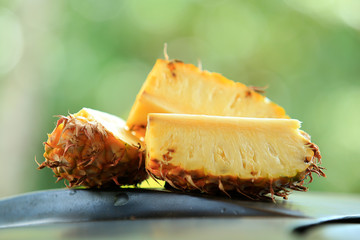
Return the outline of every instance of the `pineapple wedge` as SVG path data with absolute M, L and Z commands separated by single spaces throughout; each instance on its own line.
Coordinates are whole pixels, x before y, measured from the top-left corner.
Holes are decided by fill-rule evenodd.
M 147 178 L 147 174 L 144 165 L 144 149 L 140 140 L 125 129 L 125 121 L 115 116 L 88 108 L 84 108 L 76 114 L 66 116 L 60 116 L 56 127 L 52 133 L 48 135 L 48 139 L 45 145 L 44 162 L 39 165 L 39 169 L 46 167 L 52 168 L 58 180 L 66 179 L 69 183 L 68 187 L 78 186 L 95 187 L 106 187 L 114 185 L 131 185 L 139 183 Z
M 248 87 L 241 83 L 237 83 L 227 79 L 218 73 L 211 73 L 207 71 L 202 71 L 193 65 L 184 63 L 177 60 L 171 61 L 158 59 L 142 87 L 130 112 L 127 122 L 128 127 L 139 136 L 144 136 L 147 122 L 147 117 L 148 113 L 171 113 L 200 114 L 224 116 L 254 117 L 263 118 L 288 118 L 283 108 L 277 105 L 257 92 L 255 88 Z
M 305 178 L 309 177 L 312 181 L 311 173 L 316 173 L 325 177 L 321 167 L 317 166 L 320 162 L 321 157 L 318 147 L 310 141 L 310 137 L 300 130 L 300 121 L 292 119 L 251 118 L 177 114 L 165 114 L 153 113 L 149 115 L 145 141 L 147 145 L 147 151 L 145 165 L 148 171 L 153 177 L 168 182 L 172 187 L 183 190 L 198 190 L 209 193 L 223 192 L 229 195 L 236 193 L 254 199 L 260 199 L 269 194 L 286 198 L 291 190 L 305 191 L 308 189 L 303 186 Z

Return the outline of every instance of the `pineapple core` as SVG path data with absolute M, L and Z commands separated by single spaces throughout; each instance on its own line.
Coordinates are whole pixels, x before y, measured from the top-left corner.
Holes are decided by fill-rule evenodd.
M 131 134 L 125 127 L 125 122 L 121 119 L 115 116 L 88 108 L 84 108 L 76 114 L 66 116 L 61 116 L 54 131 L 48 135 L 48 139 L 45 145 L 44 161 L 38 168 L 50 167 L 53 170 L 58 180 L 64 179 L 69 182 L 69 187 L 77 186 L 96 187 L 101 187 L 115 185 L 129 185 L 136 184 L 146 179 L 147 175 L 145 170 L 143 161 L 144 149 L 139 139 Z
M 248 87 L 241 83 L 237 83 L 227 79 L 218 73 L 211 73 L 207 71 L 203 71 L 191 64 L 185 64 L 179 61 L 170 61 L 158 59 L 142 87 L 131 110 L 127 121 L 127 125 L 140 136 L 144 136 L 148 113 L 169 113 L 200 114 L 224 116 L 254 117 L 261 118 L 288 118 L 283 108 L 270 101 L 270 100 L 256 92 L 256 88 Z
M 286 197 L 290 189 L 301 190 L 307 190 L 302 185 L 306 177 L 313 172 L 323 175 L 321 168 L 315 166 L 321 157 L 316 145 L 311 143 L 308 135 L 299 130 L 300 122 L 292 119 L 249 118 L 178 114 L 164 114 L 154 113 L 149 115 L 145 140 L 147 144 L 146 169 L 157 178 L 166 181 L 174 187 L 185 190 L 191 190 L 198 189 L 204 192 L 211 192 L 218 190 L 225 191 L 235 191 L 256 198 L 267 193 L 271 193 L 279 196 Z

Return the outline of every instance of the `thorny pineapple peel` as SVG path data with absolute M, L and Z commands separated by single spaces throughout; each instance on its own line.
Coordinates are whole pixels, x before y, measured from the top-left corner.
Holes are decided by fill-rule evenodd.
M 170 61 L 158 59 L 142 87 L 130 112 L 127 124 L 131 130 L 135 131 L 140 136 L 144 136 L 148 113 L 171 113 L 200 114 L 224 116 L 254 117 L 261 118 L 288 118 L 283 108 L 277 105 L 257 92 L 256 88 L 248 87 L 241 83 L 235 82 L 228 79 L 217 73 L 211 73 L 207 71 L 203 71 L 191 64 L 186 64 L 176 60 Z
M 317 166 L 321 158 L 320 153 L 316 145 L 311 142 L 307 134 L 299 130 L 300 122 L 292 119 L 280 119 L 229 117 L 177 114 L 154 114 L 149 114 L 147 130 L 145 140 L 147 144 L 146 169 L 154 176 L 159 179 L 164 180 L 176 188 L 186 190 L 194 190 L 198 189 L 203 192 L 217 192 L 222 191 L 226 193 L 236 192 L 252 198 L 260 198 L 268 193 L 286 198 L 291 189 L 303 191 L 307 189 L 303 185 L 306 177 L 311 177 L 312 171 L 323 176 L 322 168 Z
M 48 135 L 48 139 L 45 145 L 45 151 L 44 156 L 46 160 L 38 168 L 48 167 L 52 169 L 59 180 L 64 179 L 69 182 L 69 186 L 104 187 L 114 184 L 121 185 L 131 185 L 139 183 L 148 177 L 144 167 L 144 150 L 143 145 L 138 138 L 132 135 L 129 131 L 125 129 L 125 122 L 121 119 L 115 116 L 88 108 L 84 108 L 74 115 L 65 116 L 61 116 L 54 131 Z

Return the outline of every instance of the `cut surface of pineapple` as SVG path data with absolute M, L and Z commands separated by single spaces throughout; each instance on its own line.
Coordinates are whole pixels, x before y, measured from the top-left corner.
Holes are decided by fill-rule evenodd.
M 148 177 L 144 167 L 144 149 L 143 145 L 138 138 L 132 135 L 126 128 L 125 121 L 113 115 L 88 108 L 84 108 L 76 114 L 65 116 L 60 116 L 56 127 L 52 133 L 48 135 L 48 139 L 45 145 L 44 161 L 38 168 L 50 167 L 53 170 L 58 180 L 64 179 L 69 182 L 69 187 L 77 186 L 96 187 L 104 187 L 114 185 L 131 185 L 139 183 Z
M 258 198 L 269 193 L 275 195 L 286 197 L 291 189 L 300 190 L 307 190 L 304 186 L 304 179 L 313 172 L 324 175 L 317 165 L 320 161 L 321 157 L 317 146 L 310 141 L 309 136 L 300 130 L 300 122 L 293 119 L 251 118 L 177 114 L 161 114 L 151 113 L 149 117 L 145 141 L 147 145 L 146 168 L 156 178 L 167 181 L 173 187 L 185 190 L 193 190 L 198 189 L 203 192 L 237 192 L 253 198 Z
M 228 79 L 217 73 L 211 73 L 207 71 L 203 71 L 191 64 L 186 64 L 176 60 L 170 61 L 158 59 L 142 87 L 130 112 L 127 122 L 128 127 L 143 136 L 147 122 L 147 113 L 173 113 L 196 114 L 227 116 L 254 117 L 263 118 L 288 118 L 283 108 L 277 105 L 257 92 L 255 88 L 248 87 L 241 83 L 235 82 Z

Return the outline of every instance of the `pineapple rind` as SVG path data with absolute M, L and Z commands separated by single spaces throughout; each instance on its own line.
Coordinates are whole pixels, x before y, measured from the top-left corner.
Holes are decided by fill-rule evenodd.
M 315 152 L 314 150 L 315 157 L 309 164 L 308 168 L 304 171 L 298 173 L 294 176 L 290 177 L 286 176 L 275 178 L 259 178 L 243 179 L 239 177 L 230 175 L 216 175 L 205 173 L 203 169 L 187 171 L 181 167 L 170 164 L 165 164 L 163 160 L 153 159 L 147 160 L 146 168 L 150 176 L 157 179 L 166 181 L 168 183 L 174 188 L 180 190 L 189 192 L 196 191 L 209 194 L 216 194 L 221 193 L 230 197 L 233 196 L 240 196 L 255 200 L 262 200 L 271 197 L 274 201 L 274 196 L 283 197 L 281 198 L 287 199 L 292 190 L 299 191 L 306 191 L 309 189 L 304 186 L 305 180 L 309 178 L 309 183 L 313 181 L 312 173 L 316 173 L 320 176 L 325 176 L 322 170 L 323 168 L 317 165 L 320 163 L 319 152 Z
M 104 113 L 89 109 L 83 109 L 79 113 L 65 117 L 61 116 L 54 131 L 50 134 L 48 140 L 45 144 L 45 161 L 38 168 L 50 167 L 54 172 L 58 180 L 65 179 L 68 183 L 64 183 L 69 187 L 79 186 L 92 187 L 106 187 L 115 185 L 134 185 L 139 183 L 146 179 L 147 175 L 144 164 L 144 151 L 140 142 L 136 143 L 133 136 L 127 137 L 127 133 L 120 133 L 115 131 L 122 131 L 121 128 L 111 129 L 111 125 L 109 119 L 102 121 L 96 118 L 96 114 L 99 113 L 103 116 Z M 116 117 L 108 114 L 107 117 L 113 118 L 117 122 Z M 122 120 L 119 120 L 120 126 Z M 107 124 L 107 128 L 103 126 Z

